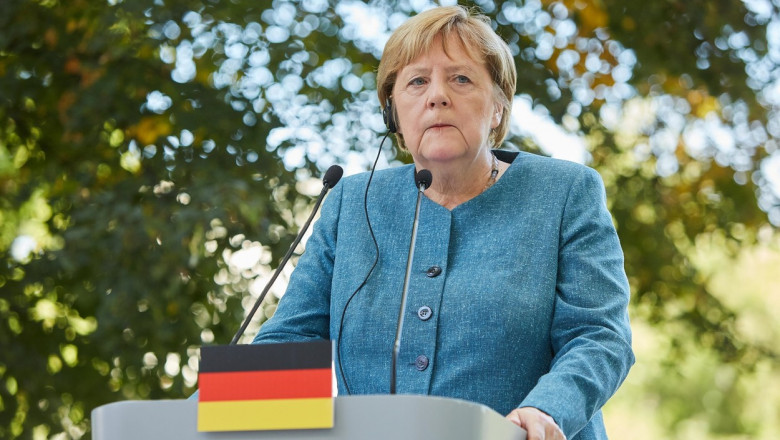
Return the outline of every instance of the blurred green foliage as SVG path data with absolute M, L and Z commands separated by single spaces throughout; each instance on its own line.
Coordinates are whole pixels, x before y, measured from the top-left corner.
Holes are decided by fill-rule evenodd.
M 249 293 L 285 252 L 311 202 L 304 185 L 332 163 L 369 162 L 363 151 L 375 151 L 383 128 L 374 92 L 374 74 L 383 38 L 406 17 L 429 5 L 425 2 L 297 0 L 252 1 L 172 0 L 98 1 L 5 0 L 0 17 L 0 382 L 0 438 L 89 436 L 89 412 L 97 406 L 121 399 L 181 398 L 194 390 L 199 345 L 228 342 L 253 300 Z M 681 362 L 700 353 L 740 374 L 720 375 L 714 386 L 731 395 L 714 412 L 692 402 L 677 380 L 649 391 L 675 409 L 663 433 L 671 439 L 681 421 L 705 415 L 712 435 L 756 434 L 761 427 L 741 421 L 749 393 L 734 392 L 739 375 L 778 355 L 777 347 L 744 335 L 735 324 L 738 312 L 708 288 L 708 274 L 690 260 L 700 239 L 717 237 L 722 251 L 735 256 L 780 225 L 780 202 L 764 164 L 777 150 L 779 98 L 769 92 L 777 77 L 780 48 L 766 38 L 769 23 L 778 23 L 778 2 L 668 0 L 663 2 L 571 0 L 487 1 L 473 3 L 490 16 L 513 50 L 520 75 L 517 94 L 568 131 L 583 138 L 591 163 L 604 177 L 611 209 L 623 244 L 633 296 L 632 315 L 669 337 L 661 377 L 671 378 Z M 509 143 L 543 153 L 545 146 L 523 133 L 521 120 Z M 264 315 L 274 311 L 270 300 Z

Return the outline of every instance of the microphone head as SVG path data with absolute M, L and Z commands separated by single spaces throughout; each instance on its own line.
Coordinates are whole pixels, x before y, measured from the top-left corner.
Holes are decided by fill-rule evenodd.
M 422 186 L 423 190 L 429 188 L 432 182 L 432 175 L 430 171 L 425 169 L 418 171 L 415 175 L 415 183 L 418 188 Z
M 343 174 L 343 168 L 337 165 L 332 165 L 326 172 L 323 178 L 323 185 L 329 188 L 334 187 L 338 183 L 341 178 Z

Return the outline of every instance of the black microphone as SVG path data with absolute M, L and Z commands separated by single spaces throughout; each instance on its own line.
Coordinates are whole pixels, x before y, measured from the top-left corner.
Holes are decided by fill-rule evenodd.
M 323 195 L 326 191 L 325 188 L 329 189 L 334 187 L 340 180 L 343 174 L 343 168 L 337 165 L 332 165 L 326 172 L 323 178 L 323 184 L 324 186 L 323 191 Z M 316 213 L 316 207 L 314 211 Z
M 270 288 L 273 284 L 286 264 L 308 228 L 313 218 L 317 212 L 327 192 L 337 184 L 343 175 L 343 168 L 337 165 L 332 165 L 326 172 L 323 178 L 323 187 L 321 192 L 309 217 L 299 232 L 288 251 L 259 296 L 250 312 L 237 332 L 231 341 L 229 345 L 236 345 L 239 339 L 245 331 Z
M 432 175 L 430 171 L 426 169 L 423 169 L 416 173 L 415 178 L 416 187 L 417 186 L 421 192 L 430 187 L 432 180 Z
M 415 181 L 418 191 L 412 232 L 403 286 L 402 292 L 401 303 L 399 311 L 396 334 L 393 347 L 391 366 L 390 394 L 396 394 L 396 389 L 397 361 L 400 348 L 400 343 L 408 293 L 408 286 L 411 273 L 412 263 L 418 227 L 421 199 L 423 192 L 432 184 L 432 173 L 424 168 L 415 174 Z

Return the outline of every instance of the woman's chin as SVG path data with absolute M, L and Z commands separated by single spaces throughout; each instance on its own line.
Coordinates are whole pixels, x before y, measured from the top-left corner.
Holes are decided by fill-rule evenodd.
M 449 145 L 443 145 L 421 148 L 421 156 L 424 161 L 431 163 L 444 163 L 463 158 L 466 153 L 464 149 Z

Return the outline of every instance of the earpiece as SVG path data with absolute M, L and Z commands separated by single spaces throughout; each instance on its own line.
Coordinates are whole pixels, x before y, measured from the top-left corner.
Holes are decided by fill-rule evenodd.
M 397 127 L 396 122 L 393 115 L 393 111 L 392 102 L 388 100 L 386 105 L 383 110 L 383 118 L 386 125 L 390 133 L 397 133 Z

